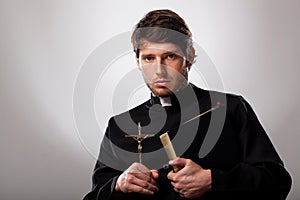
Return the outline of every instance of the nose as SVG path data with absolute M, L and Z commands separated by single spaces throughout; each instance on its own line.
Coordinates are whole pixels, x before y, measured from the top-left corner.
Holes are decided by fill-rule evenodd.
M 161 75 L 166 73 L 166 68 L 164 67 L 166 67 L 163 59 L 161 58 L 157 58 L 156 61 L 157 61 L 156 64 L 156 73 L 157 75 Z

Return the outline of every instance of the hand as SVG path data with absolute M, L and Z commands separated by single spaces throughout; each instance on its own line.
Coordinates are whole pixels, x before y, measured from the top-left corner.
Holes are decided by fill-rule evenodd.
M 131 166 L 118 177 L 117 182 L 115 187 L 115 191 L 120 191 L 124 193 L 129 193 L 134 192 L 147 195 L 153 195 L 158 189 L 157 185 L 154 179 L 157 179 L 159 175 L 158 174 L 157 170 L 151 170 L 151 171 L 146 167 L 143 165 L 139 163 L 133 163 Z
M 211 172 L 209 169 L 207 170 L 204 169 L 200 166 L 189 159 L 180 158 L 176 158 L 175 160 L 168 162 L 172 166 L 176 166 L 183 167 L 181 170 L 176 173 L 172 172 L 174 171 L 169 172 L 167 176 L 171 183 L 174 187 L 174 190 L 179 193 L 182 197 L 191 199 L 196 198 L 201 196 L 205 193 L 211 190 Z

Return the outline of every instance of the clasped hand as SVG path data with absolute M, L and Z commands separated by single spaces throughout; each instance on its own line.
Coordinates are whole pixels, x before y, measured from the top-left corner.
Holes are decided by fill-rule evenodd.
M 150 170 L 142 164 L 138 163 L 133 163 L 131 166 L 118 177 L 117 182 L 115 187 L 115 191 L 120 191 L 124 193 L 129 193 L 134 192 L 143 194 L 148 195 L 153 195 L 158 189 L 155 179 L 157 179 L 159 175 L 158 174 L 157 170 Z
M 169 163 L 172 166 L 177 166 L 182 168 L 181 170 L 175 173 L 172 171 L 168 173 L 167 177 L 171 182 L 174 188 L 174 191 L 178 192 L 182 197 L 191 199 L 196 198 L 201 196 L 205 193 L 211 190 L 211 171 L 208 169 L 204 169 L 200 166 L 189 159 L 177 158 Z M 150 170 L 142 164 L 138 163 L 133 163 L 130 167 L 119 176 L 115 187 L 115 191 L 120 191 L 124 193 L 129 193 L 134 192 L 147 195 L 152 195 L 159 190 L 158 189 L 155 179 L 159 177 L 157 170 Z
M 189 159 L 179 158 L 174 159 L 176 160 L 170 161 L 169 165 L 173 166 L 177 166 L 182 168 L 181 170 L 175 173 L 173 171 L 169 172 L 167 176 L 173 186 L 175 191 L 179 193 L 182 197 L 191 199 L 196 198 L 201 196 L 205 193 L 211 190 L 211 172 L 208 168 L 208 170 L 204 169 L 200 166 Z

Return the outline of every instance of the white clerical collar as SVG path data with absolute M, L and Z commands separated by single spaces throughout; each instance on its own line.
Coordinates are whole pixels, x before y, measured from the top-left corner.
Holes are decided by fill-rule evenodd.
M 162 107 L 168 106 L 172 106 L 171 99 L 170 97 L 159 97 L 161 105 L 162 105 Z

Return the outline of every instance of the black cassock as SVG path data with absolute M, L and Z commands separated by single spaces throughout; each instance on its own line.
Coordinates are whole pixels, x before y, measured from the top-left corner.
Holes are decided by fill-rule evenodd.
M 241 200 L 250 199 L 270 199 L 274 200 L 285 199 L 291 187 L 291 179 L 275 149 L 251 107 L 241 96 L 200 89 L 190 83 L 186 88 L 171 96 L 172 106 L 162 107 L 159 98 L 151 96 L 150 100 L 128 111 L 110 119 L 100 150 L 99 158 L 96 164 L 93 176 L 93 188 L 84 198 L 84 200 L 110 200 L 118 176 L 134 162 L 138 162 L 137 143 L 134 139 L 125 137 L 126 134 L 138 134 L 137 123 L 141 123 L 143 134 L 156 134 L 142 141 L 142 163 L 150 169 L 158 169 L 159 177 L 157 181 L 159 192 L 152 196 L 142 195 L 134 193 L 124 194 L 121 199 L 164 200 L 183 199 L 174 190 L 166 176 L 171 169 L 167 164 L 168 160 L 158 136 L 168 131 L 178 157 L 188 158 L 206 169 L 211 169 L 212 181 L 212 191 L 198 198 L 204 200 L 237 199 Z M 215 110 L 185 124 L 185 122 L 217 105 Z

